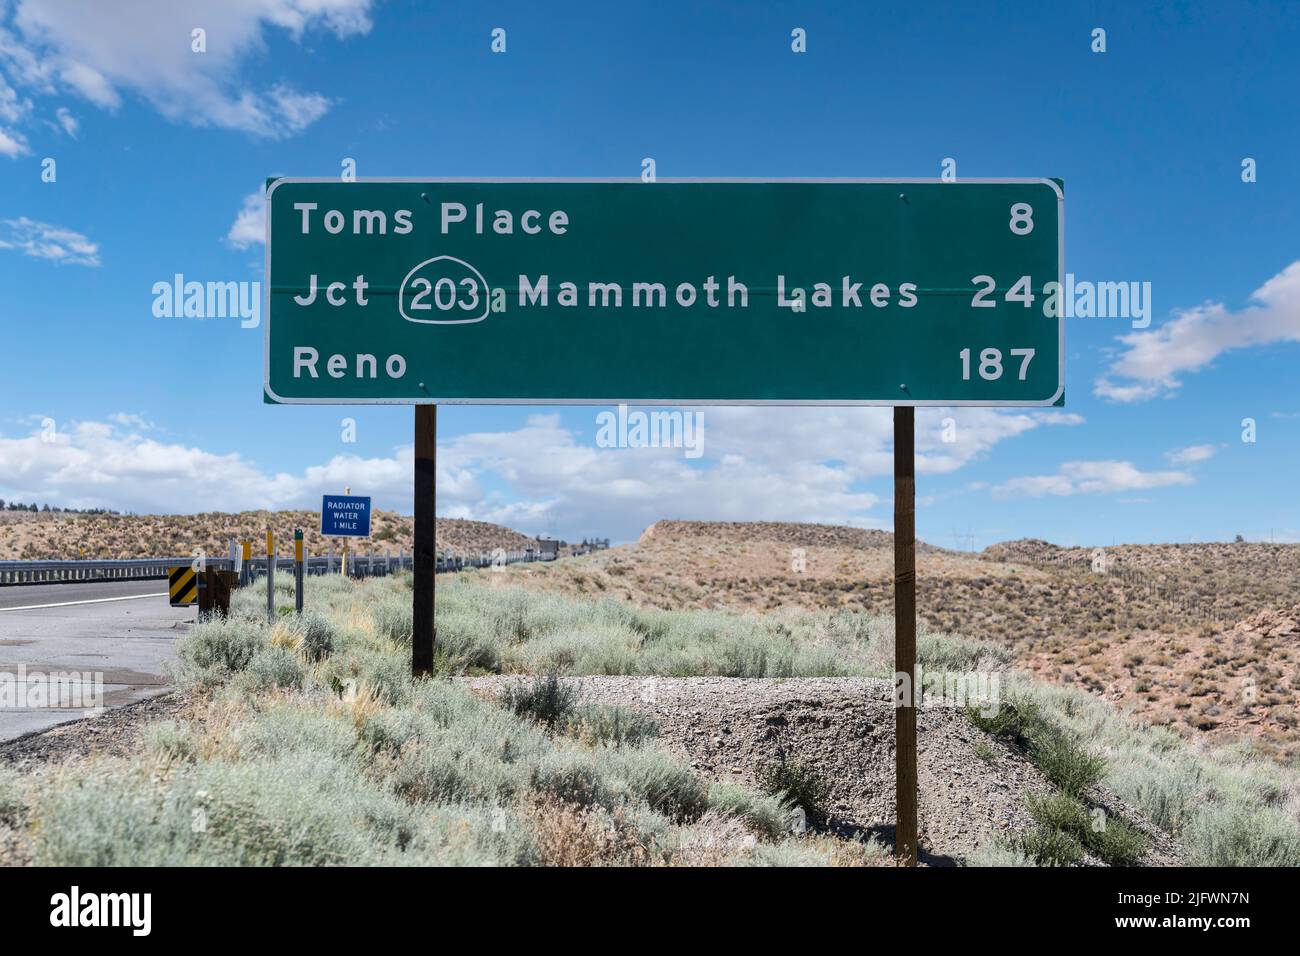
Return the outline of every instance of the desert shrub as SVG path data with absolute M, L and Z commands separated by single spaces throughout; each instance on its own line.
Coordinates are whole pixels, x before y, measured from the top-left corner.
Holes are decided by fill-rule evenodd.
M 1026 797 L 1026 806 L 1032 818 L 1042 826 L 1066 831 L 1078 834 L 1089 828 L 1089 820 L 1088 809 L 1085 804 L 1074 797 L 1063 793 L 1055 793 L 1044 796 L 1032 794 Z
M 741 820 L 752 833 L 766 840 L 778 840 L 790 831 L 792 806 L 778 796 L 758 793 L 748 787 L 728 781 L 718 781 L 709 787 L 708 802 L 711 811 Z
M 353 651 L 352 674 L 357 683 L 376 692 L 382 701 L 391 705 L 399 705 L 409 700 L 413 685 L 410 661 L 403 656 L 367 650 Z
M 613 746 L 637 746 L 657 736 L 660 728 L 655 720 L 634 710 L 616 705 L 586 705 L 577 707 L 559 722 L 559 728 L 564 734 L 587 744 Z
M 793 867 L 820 867 L 831 865 L 835 860 L 836 849 L 827 843 L 815 840 L 794 839 L 775 844 L 761 843 L 754 847 L 751 852 L 730 862 L 743 866 L 788 868 Z
M 1142 812 L 1146 818 L 1176 836 L 1188 850 L 1188 862 L 1199 865 L 1300 866 L 1300 780 L 1295 771 L 1243 752 L 1190 745 L 1167 728 L 1132 723 L 1108 704 L 1076 689 L 1029 682 L 1018 684 L 1018 693 L 1029 696 L 1061 726 L 1092 745 L 1107 758 L 1102 782 Z
M 648 865 L 661 856 L 652 836 L 648 838 L 639 825 L 641 815 L 632 813 L 620 805 L 608 810 L 600 806 L 578 806 L 552 798 L 545 798 L 532 803 L 527 812 L 538 855 L 538 864 L 546 866 L 627 866 Z
M 644 802 L 653 810 L 676 823 L 687 823 L 698 819 L 708 808 L 708 785 L 687 767 L 669 754 L 654 748 L 608 750 L 600 752 L 600 767 L 621 784 L 627 793 Z
M 399 852 L 412 836 L 411 811 L 399 800 L 366 781 L 357 769 L 312 753 L 243 763 L 216 761 L 187 767 L 166 782 L 152 782 L 145 773 L 103 767 L 44 794 L 39 810 L 43 821 L 36 838 L 38 860 L 47 865 L 95 866 L 226 865 L 311 865 L 380 863 Z
M 536 760 L 551 747 L 540 729 L 461 689 L 436 680 L 417 685 L 407 706 L 383 709 L 366 719 L 359 733 L 365 751 L 385 758 L 374 764 L 404 798 L 417 802 L 500 801 L 514 796 L 528 787 Z
M 1022 748 L 1029 748 L 1033 735 L 1044 725 L 1039 707 L 1033 701 L 1023 698 L 1002 700 L 997 708 L 990 714 L 987 708 L 971 706 L 965 709 L 966 716 L 976 727 L 991 735 L 1007 739 Z
M 301 689 L 305 676 L 301 661 L 295 653 L 283 647 L 265 647 L 256 652 L 244 670 L 235 679 L 235 684 L 241 689 L 251 693 L 264 693 L 273 689 Z
M 501 669 L 502 641 L 482 619 L 465 613 L 440 611 L 437 616 L 435 648 L 437 653 L 446 658 L 446 670 L 452 673 L 463 673 L 468 671 L 497 672 Z
M 410 645 L 413 626 L 412 615 L 413 611 L 410 598 L 398 595 L 377 600 L 369 609 L 378 634 L 401 645 Z
M 1031 867 L 1037 865 L 1034 860 L 1030 859 L 1021 848 L 1018 841 L 1011 841 L 998 839 L 988 841 L 981 845 L 964 861 L 964 865 L 975 867 Z
M 531 788 L 544 796 L 579 807 L 598 805 L 610 806 L 613 802 L 613 796 L 605 780 L 589 755 L 571 751 L 551 752 L 541 758 L 533 770 L 530 783 Z
M 1205 866 L 1239 866 L 1294 867 L 1300 864 L 1300 832 L 1295 821 L 1277 808 L 1220 803 L 1203 808 L 1191 820 L 1186 831 L 1187 842 L 1194 848 L 1194 863 Z
M 1122 818 L 1115 816 L 1108 816 L 1099 830 L 1089 827 L 1081 837 L 1082 841 L 1088 849 L 1111 866 L 1134 866 L 1139 864 L 1148 847 L 1148 840 L 1138 829 Z
M 390 855 L 386 861 L 406 865 L 433 866 L 487 866 L 534 865 L 542 862 L 537 845 L 538 839 L 529 824 L 513 807 L 463 803 L 422 808 L 409 843 L 404 852 L 397 856 Z
M 192 761 L 197 757 L 198 749 L 194 735 L 188 726 L 170 720 L 153 723 L 145 729 L 143 736 L 145 751 L 157 760 L 168 763 L 175 762 Z
M 1078 796 L 1097 784 L 1104 777 L 1105 761 L 1100 756 L 1090 753 L 1086 747 L 1066 731 L 1043 723 L 1032 733 L 1030 752 L 1032 759 L 1048 779 L 1067 795 Z
M 1039 866 L 1063 867 L 1076 865 L 1084 860 L 1085 856 L 1083 846 L 1075 836 L 1064 831 L 1044 826 L 1038 826 L 1021 835 L 1016 844 L 1016 848 Z
M 267 630 L 265 626 L 232 617 L 225 619 L 215 618 L 199 621 L 178 643 L 175 670 L 178 681 L 187 689 L 206 689 L 225 683 L 232 675 L 245 669 L 258 651 L 265 647 L 267 642 Z
M 6 765 L 0 765 L 0 826 L 7 826 L 16 828 L 22 824 L 26 818 L 26 803 L 22 795 L 22 778 L 19 772 Z
M 444 736 L 414 739 L 404 745 L 384 771 L 395 793 L 412 802 L 440 804 L 464 802 L 499 802 L 513 797 L 527 785 L 527 766 L 502 759 L 502 754 L 485 749 L 464 749 Z
M 919 635 L 917 641 L 917 662 L 932 673 L 949 672 L 985 672 L 1002 668 L 1011 662 L 1013 656 L 1010 649 L 983 641 L 935 632 L 926 631 Z
M 511 682 L 501 694 L 501 705 L 512 713 L 550 727 L 554 726 L 570 716 L 577 704 L 579 693 L 576 687 L 561 680 L 557 674 L 553 672 L 544 676 L 523 681 Z
M 465 667 L 573 675 L 648 674 L 677 677 L 694 676 L 772 677 L 807 676 L 888 676 L 892 671 L 892 619 L 847 611 L 811 612 L 788 609 L 767 615 L 717 611 L 671 611 L 637 608 L 607 598 L 590 600 L 509 588 L 485 588 L 464 576 L 439 588 L 438 612 L 439 637 L 448 628 L 448 656 L 463 658 Z M 919 641 L 919 660 L 929 669 L 987 670 L 1005 665 L 1010 651 L 979 641 L 924 631 Z
M 1147 840 L 1139 831 L 1122 818 L 1115 816 L 1100 817 L 1079 799 L 1066 793 L 1057 793 L 1047 796 L 1030 795 L 1026 800 L 1027 809 L 1041 829 L 1056 831 L 1072 837 L 1103 861 L 1112 866 L 1131 866 L 1137 864 L 1147 849 Z
M 322 754 L 334 759 L 349 758 L 357 748 L 357 732 L 348 720 L 341 715 L 313 710 L 298 704 L 285 704 L 265 710 L 249 723 L 240 727 L 235 737 L 239 755 L 245 759 L 309 753 Z
M 296 627 L 300 635 L 299 649 L 307 659 L 314 662 L 322 660 L 333 652 L 336 640 L 335 628 L 329 618 L 317 611 L 307 609 L 297 618 Z
M 810 818 L 821 819 L 825 816 L 829 785 L 815 770 L 798 762 L 792 762 L 783 758 L 777 762 L 769 764 L 760 770 L 758 777 L 759 784 L 768 794 L 781 798 L 802 809 Z
M 1080 735 L 1048 719 L 1037 703 L 1023 696 L 1001 701 L 992 713 L 981 707 L 967 707 L 965 713 L 974 725 L 989 734 L 1007 739 L 1026 751 L 1033 761 L 1051 782 L 1068 795 L 1077 796 L 1098 783 L 1105 775 L 1106 761 L 1083 745 Z

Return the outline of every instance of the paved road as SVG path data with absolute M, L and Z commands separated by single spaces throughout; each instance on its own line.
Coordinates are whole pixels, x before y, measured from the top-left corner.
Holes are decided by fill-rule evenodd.
M 102 702 L 105 707 L 118 706 L 162 692 L 167 686 L 162 664 L 174 656 L 174 643 L 196 616 L 193 608 L 170 608 L 165 595 L 166 581 L 101 582 L 0 587 L 0 741 L 84 716 L 96 698 L 95 689 L 102 681 Z
M 17 585 L 0 587 L 0 610 L 24 606 L 63 603 L 152 594 L 161 594 L 167 592 L 167 581 L 163 579 L 136 581 L 109 581 L 36 585 Z

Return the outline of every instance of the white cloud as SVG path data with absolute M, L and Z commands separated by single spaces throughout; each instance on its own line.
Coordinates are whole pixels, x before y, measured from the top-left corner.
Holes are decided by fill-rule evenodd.
M 1207 460 L 1217 452 L 1216 446 L 1209 444 L 1201 444 L 1173 450 L 1167 452 L 1165 457 L 1174 465 L 1185 465 L 1192 464 Z
M 75 139 L 79 130 L 79 122 L 66 107 L 59 107 L 56 111 L 56 117 L 58 128 L 71 137 Z
M 94 267 L 100 266 L 99 246 L 80 233 L 58 226 L 30 219 L 24 216 L 17 219 L 5 219 L 0 226 L 0 249 L 13 249 L 22 251 L 26 255 L 63 264 L 76 264 Z
M 31 153 L 25 136 L 17 131 L 0 127 L 0 154 L 8 158 L 16 158 Z
M 247 249 L 250 245 L 265 243 L 266 217 L 265 192 L 258 190 L 245 197 L 241 208 L 227 235 L 227 241 L 239 249 Z
M 141 97 L 171 121 L 236 130 L 271 139 L 292 135 L 319 119 L 328 109 L 331 101 L 321 93 L 300 91 L 281 81 L 261 90 L 251 88 L 240 72 L 245 61 L 266 52 L 265 30 L 281 28 L 298 41 L 308 30 L 323 29 L 343 39 L 370 31 L 373 0 L 133 0 L 109 3 L 99 0 L 18 0 L 7 18 L 8 7 L 0 2 L 0 64 L 12 82 L 42 97 L 68 91 L 107 111 L 119 109 L 127 92 Z M 206 31 L 206 53 L 191 50 L 191 31 L 198 26 Z M 4 116 L 7 86 L 0 86 L 0 119 Z M 14 147 L 0 137 L 0 151 L 10 156 Z M 75 134 L 64 115 L 55 113 L 66 132 Z M 17 141 L 12 130 L 0 136 Z
M 1269 280 L 1251 295 L 1251 304 L 1236 313 L 1220 303 L 1209 303 L 1178 312 L 1175 318 L 1150 332 L 1133 332 L 1118 339 L 1126 348 L 1094 385 L 1095 395 L 1120 403 L 1141 401 L 1175 392 L 1181 385 L 1180 376 L 1203 368 L 1229 350 L 1276 343 L 1300 341 L 1300 261 L 1295 261 Z
M 862 488 L 863 480 L 891 473 L 891 428 L 888 409 L 783 409 L 707 408 L 703 410 L 706 459 L 686 460 L 681 450 L 595 448 L 595 408 L 590 431 L 578 433 L 563 426 L 559 414 L 536 415 L 512 431 L 471 433 L 440 442 L 438 453 L 439 512 L 444 515 L 494 521 L 531 533 L 599 534 L 622 540 L 634 537 L 649 523 L 663 517 L 727 520 L 792 520 L 873 526 L 886 524 L 878 495 Z M 0 438 L 0 496 L 70 506 L 157 513 L 316 506 L 320 495 L 349 486 L 375 496 L 377 508 L 411 511 L 413 450 L 406 445 L 381 458 L 342 454 L 296 473 L 270 473 L 238 454 L 217 454 L 158 438 L 155 426 L 135 415 L 116 413 L 103 422 L 83 422 L 59 431 L 56 442 L 45 443 L 35 422 L 28 437 Z M 1000 415 L 987 409 L 919 410 L 918 448 L 943 447 L 934 457 L 934 472 L 950 471 L 990 449 L 996 442 L 1046 423 L 1070 423 L 1058 413 Z M 958 451 L 942 443 L 935 432 L 946 413 L 957 417 L 964 444 Z
M 1102 494 L 1192 484 L 1194 480 L 1190 474 L 1180 471 L 1142 472 L 1129 461 L 1103 460 L 1099 461 L 1073 461 L 1062 464 L 1057 474 L 1052 475 L 1015 478 L 994 487 L 991 492 L 995 498 L 1006 498 L 1016 496 L 1042 497 L 1046 495 L 1067 496 L 1082 494 Z

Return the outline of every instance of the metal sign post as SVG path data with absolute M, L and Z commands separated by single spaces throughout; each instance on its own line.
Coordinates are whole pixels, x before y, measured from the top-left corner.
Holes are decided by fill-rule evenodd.
M 916 683 L 915 510 L 914 408 L 897 406 L 893 411 L 894 425 L 894 499 L 895 631 L 896 816 L 895 855 L 900 864 L 915 867 L 917 860 L 918 797 L 916 711 L 918 692 Z
M 268 623 L 273 624 L 275 615 L 274 600 L 274 585 L 275 557 L 273 531 L 268 528 L 266 535 L 267 569 L 267 611 Z
M 412 639 L 412 672 L 416 677 L 431 674 L 433 666 L 435 639 L 436 539 L 436 447 L 437 405 L 416 405 L 415 410 L 414 459 L 414 557 Z
M 301 529 L 295 529 L 294 535 L 295 561 L 295 612 L 301 614 L 303 610 L 304 598 L 303 592 L 304 584 L 304 570 L 303 533 Z

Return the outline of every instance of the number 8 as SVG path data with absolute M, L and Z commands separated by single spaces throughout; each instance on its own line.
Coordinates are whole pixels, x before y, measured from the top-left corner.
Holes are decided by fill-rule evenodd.
M 1032 207 L 1026 203 L 1016 203 L 1010 209 L 1010 230 L 1017 235 L 1026 235 L 1032 232 L 1034 227 Z

